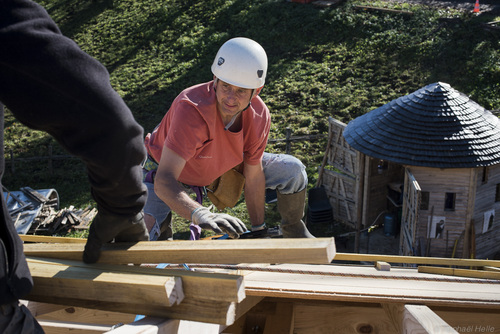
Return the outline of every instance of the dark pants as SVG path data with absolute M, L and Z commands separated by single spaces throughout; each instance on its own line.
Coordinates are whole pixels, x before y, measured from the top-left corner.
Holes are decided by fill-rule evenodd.
M 44 333 L 43 329 L 25 306 L 18 301 L 8 304 L 0 305 L 0 333 L 7 334 L 33 334 Z

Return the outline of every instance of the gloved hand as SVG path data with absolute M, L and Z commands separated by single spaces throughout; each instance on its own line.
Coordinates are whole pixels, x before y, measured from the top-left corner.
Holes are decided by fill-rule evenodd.
M 95 217 L 89 229 L 89 234 L 83 255 L 83 261 L 87 263 L 95 263 L 99 259 L 101 252 L 101 246 L 105 243 L 113 241 L 113 239 L 117 242 L 124 242 L 145 241 L 149 241 L 149 234 L 144 221 L 144 213 L 141 212 L 133 216 L 121 216 L 105 213 L 99 211 Z
M 239 219 L 226 214 L 212 213 L 208 208 L 204 207 L 199 207 L 193 211 L 191 215 L 191 219 L 193 223 L 199 226 L 203 229 L 208 229 L 213 231 L 216 233 L 223 233 L 223 231 L 228 234 L 231 238 L 235 239 L 239 238 L 239 234 L 244 233 L 247 229 L 244 223 Z

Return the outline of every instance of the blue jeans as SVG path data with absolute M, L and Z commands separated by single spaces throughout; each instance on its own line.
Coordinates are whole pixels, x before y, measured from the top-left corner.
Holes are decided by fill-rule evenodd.
M 305 189 L 308 183 L 307 173 L 304 166 L 300 160 L 290 155 L 280 154 L 264 153 L 262 160 L 263 169 L 266 183 L 266 189 L 276 190 L 282 194 L 291 194 L 299 192 Z M 145 182 L 148 189 L 148 198 L 144 208 L 144 212 L 153 216 L 160 225 L 167 217 L 171 210 L 155 193 L 153 183 Z

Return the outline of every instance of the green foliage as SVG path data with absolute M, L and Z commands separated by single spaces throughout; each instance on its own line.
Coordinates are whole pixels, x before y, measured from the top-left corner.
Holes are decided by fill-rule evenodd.
M 180 0 L 41 0 L 40 2 L 59 25 L 63 33 L 77 42 L 82 49 L 99 60 L 108 68 L 113 85 L 130 107 L 139 123 L 149 132 L 162 118 L 175 96 L 185 87 L 212 79 L 210 65 L 217 50 L 223 42 L 232 37 L 243 36 L 255 39 L 266 49 L 269 59 L 269 72 L 266 85 L 261 95 L 271 110 L 273 119 L 270 138 L 283 138 L 287 127 L 291 128 L 294 135 L 327 133 L 329 116 L 347 122 L 394 99 L 437 81 L 445 81 L 489 110 L 500 109 L 500 40 L 497 34 L 482 29 L 480 23 L 496 19 L 487 15 L 475 16 L 468 13 L 383 1 L 350 1 L 336 7 L 322 8 L 279 0 L 210 0 L 206 1 Z M 74 165 L 57 170 L 58 175 L 47 175 L 42 166 L 26 175 L 5 175 L 5 183 L 14 190 L 19 186 L 28 185 L 34 188 L 55 187 L 65 205 L 85 205 L 91 202 L 83 166 Z M 7 155 L 12 148 L 14 156 L 40 155 L 53 141 L 45 134 L 28 130 L 8 116 L 6 134 Z M 326 139 L 316 142 L 293 142 L 292 152 L 306 164 L 311 186 L 315 184 L 326 143 Z M 375 6 L 412 12 L 414 15 L 360 10 L 356 5 Z M 269 206 L 268 218 L 273 225 L 279 219 L 273 207 Z M 269 145 L 270 152 L 284 152 L 283 143 Z M 235 209 L 238 215 L 247 216 L 243 200 Z M 184 229 L 187 224 L 176 221 Z

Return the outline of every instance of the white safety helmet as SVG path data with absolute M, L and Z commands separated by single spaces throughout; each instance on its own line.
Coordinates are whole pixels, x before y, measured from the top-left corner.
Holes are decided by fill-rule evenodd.
M 219 79 L 232 85 L 243 88 L 252 89 L 258 89 L 264 85 L 267 71 L 267 56 L 265 51 L 260 44 L 250 39 L 242 37 L 238 37 L 229 40 L 221 46 L 215 58 L 211 68 L 213 74 Z

